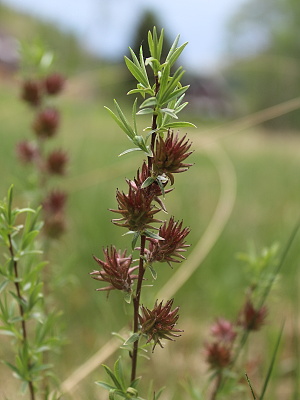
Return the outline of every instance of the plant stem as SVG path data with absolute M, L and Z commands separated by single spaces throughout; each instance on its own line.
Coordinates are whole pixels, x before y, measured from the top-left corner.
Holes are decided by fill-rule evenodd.
M 216 379 L 215 386 L 211 395 L 210 400 L 215 400 L 217 399 L 217 395 L 219 390 L 221 386 L 222 380 L 222 371 L 219 371 L 219 372 Z
M 11 235 L 8 235 L 9 243 L 9 250 L 13 263 L 15 278 L 15 282 L 14 282 L 17 294 L 18 297 L 21 302 L 22 299 L 20 285 L 18 279 L 19 278 L 17 261 L 15 259 L 14 251 L 12 242 Z M 27 331 L 25 322 L 24 317 L 24 310 L 22 305 L 20 301 L 19 304 L 19 309 L 20 315 L 22 318 L 21 322 L 22 328 L 22 337 L 23 335 L 22 342 L 24 346 L 27 341 Z M 32 381 L 28 381 L 29 390 L 30 394 L 30 398 L 31 400 L 35 400 L 35 393 L 33 383 Z M 29 361 L 28 363 L 28 368 L 29 366 Z
M 160 85 L 159 81 L 158 76 L 155 76 L 155 97 L 158 94 Z M 151 148 L 152 154 L 154 151 L 156 135 L 156 132 L 153 132 L 151 138 Z M 155 130 L 157 127 L 157 114 L 153 114 L 152 119 L 152 130 Z M 149 170 L 151 170 L 152 164 L 152 157 L 148 157 L 148 166 Z
M 144 256 L 146 239 L 145 235 L 142 235 L 141 238 L 140 256 L 139 263 L 139 269 L 137 285 L 135 297 L 133 298 L 134 314 L 134 325 L 133 329 L 134 333 L 138 333 L 138 319 L 140 303 L 141 291 L 144 274 L 145 273 L 143 257 Z M 138 341 L 139 340 L 135 341 L 133 346 L 132 361 L 131 382 L 136 379 L 137 358 L 138 352 Z
M 143 279 L 145 273 L 144 262 L 143 258 L 145 251 L 146 238 L 145 235 L 141 235 L 140 257 L 139 261 L 139 265 L 138 278 L 136 292 L 135 296 L 133 299 L 134 313 L 134 317 L 133 332 L 137 334 L 139 327 L 139 323 L 138 319 L 140 303 L 141 292 Z M 132 383 L 136 378 L 137 361 L 138 351 L 138 345 L 139 341 L 138 340 L 133 343 L 132 363 L 131 378 Z M 153 114 L 152 119 L 152 130 L 155 130 L 157 127 L 157 114 Z M 156 132 L 153 132 L 151 138 L 151 151 L 154 152 L 155 141 L 156 137 Z M 157 94 L 160 86 L 158 76 L 155 76 L 155 97 Z M 152 157 L 148 157 L 148 165 L 150 171 L 152 167 Z

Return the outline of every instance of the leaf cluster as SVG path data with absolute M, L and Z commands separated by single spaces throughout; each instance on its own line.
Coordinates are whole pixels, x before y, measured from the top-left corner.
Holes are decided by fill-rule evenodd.
M 120 358 L 114 363 L 114 368 L 112 371 L 108 366 L 104 365 L 103 366 L 112 383 L 108 383 L 101 381 L 97 381 L 96 384 L 104 388 L 109 391 L 109 400 L 117 400 L 121 398 L 129 400 L 146 400 L 139 396 L 137 388 L 140 378 L 135 379 L 128 388 L 125 381 L 124 373 L 121 362 Z M 150 400 L 158 400 L 162 392 L 163 388 L 154 394 L 152 388 L 150 388 L 148 398 Z
M 156 29 L 154 26 L 153 33 L 149 31 L 148 36 L 148 42 L 150 53 L 150 57 L 145 59 L 143 53 L 142 45 L 137 56 L 130 47 L 131 59 L 125 56 L 125 62 L 128 69 L 133 76 L 137 81 L 137 86 L 127 93 L 142 96 L 142 101 L 137 112 L 137 99 L 135 99 L 132 109 L 132 123 L 129 123 L 117 101 L 114 99 L 115 112 L 107 107 L 105 107 L 118 125 L 121 128 L 136 147 L 125 150 L 121 155 L 137 150 L 142 151 L 148 156 L 152 156 L 151 148 L 148 142 L 152 133 L 157 132 L 162 134 L 169 129 L 176 129 L 182 127 L 195 127 L 192 123 L 181 121 L 178 120 L 178 114 L 188 103 L 183 101 L 185 93 L 190 86 L 182 86 L 180 81 L 185 71 L 180 67 L 172 74 L 171 69 L 184 49 L 187 43 L 178 46 L 180 36 L 178 35 L 174 41 L 169 51 L 165 60 L 161 60 L 164 35 L 163 29 L 158 37 Z M 138 132 L 136 115 L 152 114 L 156 119 L 156 127 L 152 126 L 144 129 L 147 133 L 145 137 Z
M 39 209 L 24 208 L 20 209 L 12 207 L 13 199 L 13 188 L 11 187 L 8 192 L 7 199 L 0 203 L 0 243 L 4 248 L 0 262 L 0 334 L 12 337 L 12 345 L 15 352 L 14 361 L 3 361 L 13 372 L 14 376 L 22 381 L 22 389 L 25 390 L 29 382 L 38 382 L 45 376 L 53 374 L 49 371 L 52 366 L 44 360 L 44 353 L 55 349 L 60 342 L 60 338 L 55 333 L 59 315 L 54 312 L 46 312 L 43 291 L 43 284 L 40 277 L 46 263 L 40 260 L 41 251 L 38 246 L 37 239 L 43 224 L 39 221 Z M 17 222 L 22 218 L 22 224 Z

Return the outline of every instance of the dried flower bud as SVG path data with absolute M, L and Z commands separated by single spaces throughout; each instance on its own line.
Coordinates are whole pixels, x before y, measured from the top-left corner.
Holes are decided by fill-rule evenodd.
M 230 344 L 231 343 L 233 343 L 236 337 L 237 333 L 233 325 L 230 321 L 227 320 L 222 318 L 218 318 L 216 322 L 212 325 L 211 330 L 211 332 L 214 337 L 222 342 Z
M 62 191 L 57 190 L 50 192 L 45 199 L 42 204 L 45 212 L 46 213 L 50 216 L 56 214 L 63 212 L 67 198 L 67 194 Z
M 108 291 L 116 289 L 121 290 L 127 292 L 131 292 L 134 279 L 138 279 L 138 276 L 131 273 L 139 266 L 131 267 L 132 261 L 132 256 L 126 256 L 126 250 L 122 252 L 121 251 L 117 251 L 115 247 L 112 246 L 107 248 L 103 249 L 103 252 L 105 257 L 105 261 L 103 261 L 94 256 L 95 261 L 104 269 L 100 270 L 95 270 L 90 273 L 93 279 L 100 280 L 98 281 L 108 282 L 110 286 L 102 288 L 96 289 L 99 291 Z
M 44 81 L 44 85 L 47 93 L 50 95 L 55 95 L 62 91 L 62 90 L 64 86 L 65 80 L 61 74 L 57 73 L 52 73 L 52 74 L 46 77 Z
M 262 326 L 264 324 L 267 313 L 267 309 L 264 305 L 259 309 L 254 308 L 253 304 L 252 304 L 251 300 L 247 300 L 243 308 L 240 313 L 238 324 L 242 326 L 244 329 L 249 331 L 254 330 L 259 330 Z
M 16 148 L 16 152 L 19 159 L 24 163 L 31 163 L 38 156 L 39 152 L 37 146 L 35 142 L 26 141 L 22 141 L 17 144 Z
M 177 321 L 179 317 L 178 313 L 179 307 L 177 307 L 171 312 L 171 308 L 173 304 L 173 299 L 167 301 L 165 305 L 161 302 L 156 301 L 153 310 L 148 309 L 142 305 L 141 308 L 141 314 L 139 314 L 139 321 L 141 325 L 141 332 L 146 335 L 148 339 L 147 342 L 148 343 L 152 340 L 154 341 L 153 352 L 157 343 L 162 347 L 161 339 L 165 339 L 173 341 L 173 337 L 177 337 L 182 336 L 176 333 L 184 331 L 175 328 Z
M 215 343 L 207 344 L 206 347 L 205 351 L 206 355 L 206 360 L 209 365 L 210 365 L 211 369 L 214 369 L 219 370 L 229 366 L 230 363 L 232 358 L 231 349 L 231 348 L 223 344 L 214 342 Z
M 186 135 L 181 139 L 178 138 L 178 134 L 174 135 L 174 133 L 169 131 L 165 140 L 160 137 L 156 140 L 156 144 L 155 149 L 153 156 L 153 171 L 156 176 L 165 174 L 169 178 L 172 186 L 174 182 L 174 173 L 178 173 L 185 172 L 188 168 L 194 164 L 183 163 L 183 161 L 193 152 L 189 150 L 192 144 L 186 139 Z
M 68 158 L 67 153 L 61 150 L 55 150 L 50 153 L 47 159 L 47 169 L 49 173 L 54 174 L 63 175 L 65 172 L 66 162 L 67 164 Z
M 182 228 L 182 222 L 175 222 L 172 216 L 169 221 L 164 222 L 164 224 L 160 227 L 158 235 L 165 240 L 160 240 L 149 238 L 146 239 L 149 240 L 149 248 L 146 252 L 147 254 L 148 262 L 151 264 L 156 261 L 161 262 L 166 262 L 170 265 L 171 261 L 172 262 L 180 263 L 185 258 L 181 253 L 186 251 L 186 248 L 190 246 L 190 245 L 185 244 L 185 237 L 189 234 L 190 230 L 189 228 Z
M 60 116 L 58 110 L 49 107 L 43 110 L 38 113 L 35 120 L 33 124 L 33 128 L 38 137 L 45 138 L 49 138 L 53 136 L 56 132 L 59 122 Z
M 21 94 L 21 98 L 26 102 L 33 107 L 37 107 L 40 104 L 42 95 L 40 83 L 38 81 L 34 80 L 26 80 L 22 83 Z
M 135 190 L 129 185 L 129 191 L 128 195 L 124 194 L 124 193 L 117 190 L 116 198 L 118 203 L 118 210 L 112 209 L 110 211 L 121 214 L 123 218 L 117 219 L 113 219 L 112 222 L 116 225 L 123 227 L 127 227 L 129 230 L 142 232 L 144 230 L 148 228 L 153 228 L 151 224 L 157 222 L 161 222 L 160 220 L 154 219 L 154 215 L 160 211 L 160 209 L 155 208 L 151 203 L 153 199 L 153 195 L 149 195 L 144 189 L 138 188 Z

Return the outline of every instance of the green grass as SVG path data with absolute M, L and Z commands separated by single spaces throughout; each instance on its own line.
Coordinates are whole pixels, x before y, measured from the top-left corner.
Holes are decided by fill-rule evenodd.
M 70 164 L 68 175 L 59 185 L 69 191 L 68 216 L 68 231 L 60 244 L 54 244 L 50 254 L 51 268 L 56 281 L 53 297 L 64 313 L 63 321 L 68 342 L 61 355 L 58 366 L 61 376 L 66 377 L 110 338 L 110 332 L 118 330 L 128 322 L 128 309 L 117 293 L 112 293 L 108 301 L 105 294 L 96 292 L 97 283 L 87 275 L 95 266 L 91 255 L 102 255 L 102 246 L 113 244 L 120 248 L 129 247 L 128 238 L 121 235 L 126 232 L 110 223 L 113 214 L 107 210 L 115 207 L 115 189 L 126 189 L 124 178 L 131 178 L 142 161 L 140 154 L 117 157 L 129 144 L 125 135 L 120 132 L 103 108 L 103 100 L 69 96 L 68 91 L 59 102 L 64 117 L 60 134 L 52 143 L 69 150 Z M 196 380 L 203 381 L 203 358 L 202 347 L 209 324 L 218 316 L 233 317 L 244 300 L 245 277 L 242 264 L 235 258 L 237 252 L 246 251 L 249 242 L 254 242 L 258 249 L 277 241 L 284 246 L 299 216 L 299 203 L 300 195 L 299 174 L 300 164 L 299 153 L 300 137 L 287 135 L 276 136 L 256 128 L 217 140 L 229 156 L 234 166 L 237 179 L 237 197 L 232 214 L 224 230 L 211 251 L 194 274 L 175 295 L 175 303 L 181 306 L 179 326 L 185 330 L 184 336 L 163 350 L 157 349 L 150 364 L 155 371 L 160 363 L 162 367 L 157 377 L 158 383 L 169 385 L 182 376 L 182 369 Z M 191 251 L 203 234 L 214 212 L 220 193 L 220 185 L 217 168 L 209 150 L 204 149 L 209 136 L 203 134 L 201 123 L 198 130 L 190 133 L 203 139 L 203 145 L 197 144 L 192 159 L 195 164 L 187 173 L 178 175 L 174 191 L 166 197 L 169 214 L 181 219 L 192 228 L 189 240 L 192 244 Z M 16 84 L 5 84 L 0 93 L 0 167 L 1 173 L 0 194 L 3 198 L 9 185 L 14 182 L 17 201 L 23 203 L 28 201 L 21 195 L 31 169 L 24 169 L 15 159 L 14 148 L 18 140 L 30 137 L 31 112 L 18 100 L 18 90 Z M 298 251 L 300 240 L 298 236 L 282 271 L 280 300 L 268 320 L 278 328 L 286 307 L 292 307 L 297 287 L 299 256 Z M 94 386 L 94 381 L 103 377 L 101 367 L 81 384 L 76 398 L 101 398 L 100 389 Z M 161 288 L 179 267 L 175 265 L 173 270 L 166 265 L 157 267 L 159 277 L 156 286 Z M 142 367 L 147 377 L 147 362 Z

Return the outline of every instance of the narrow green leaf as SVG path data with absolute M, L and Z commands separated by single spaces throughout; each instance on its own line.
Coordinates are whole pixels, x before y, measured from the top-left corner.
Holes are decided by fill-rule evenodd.
M 120 384 L 122 388 L 122 391 L 125 391 L 126 389 L 126 388 L 124 380 L 124 376 L 120 358 L 118 358 L 114 365 L 114 372 L 115 376 Z
M 151 108 L 146 108 L 139 110 L 137 113 L 137 115 L 140 115 L 153 114 L 153 109 Z
M 183 87 L 181 87 L 173 91 L 169 91 L 169 88 L 163 96 L 163 97 L 159 99 L 159 103 L 161 107 L 162 106 L 168 103 L 172 100 L 177 98 L 179 96 L 186 92 L 189 87 L 189 85 Z
M 145 78 L 146 82 L 147 80 L 147 85 L 145 86 L 149 87 L 150 86 L 148 77 L 146 67 L 144 61 L 143 49 L 141 45 L 140 47 L 140 51 L 139 55 L 140 59 L 140 65 L 143 72 L 143 74 Z
M 162 393 L 165 388 L 166 387 L 162 387 L 162 389 L 161 387 L 157 393 L 155 392 L 154 391 L 153 400 L 158 400 Z
M 170 76 L 170 66 L 168 63 L 164 69 L 163 70 L 160 79 L 160 85 L 159 98 L 163 95 L 167 88 L 168 83 Z
M 137 102 L 137 98 L 136 98 L 133 104 L 132 111 L 132 118 L 134 126 L 134 131 L 136 135 L 137 133 L 137 129 L 136 116 Z
M 143 85 L 147 87 L 148 85 L 149 87 L 148 82 L 144 75 L 142 70 L 141 67 L 136 66 L 134 62 L 132 62 L 127 56 L 124 57 L 126 65 L 128 69 L 138 82 L 142 83 Z
M 157 278 L 157 273 L 152 266 L 152 265 L 149 264 L 148 267 L 154 280 L 158 279 Z
M 131 137 L 126 128 L 122 122 L 113 111 L 108 108 L 109 107 L 104 106 L 105 109 L 109 112 L 111 116 L 122 130 L 130 137 Z
M 177 121 L 179 122 L 174 122 L 166 124 L 164 127 L 165 128 L 172 128 L 187 127 L 191 127 L 195 128 L 197 127 L 193 124 L 189 122 L 181 121 Z
M 124 299 L 127 304 L 131 304 L 132 296 L 132 292 L 126 292 L 124 296 Z
M 94 383 L 102 387 L 107 390 L 114 390 L 115 388 L 115 387 L 111 385 L 101 381 L 97 381 Z
M 162 51 L 164 38 L 164 29 L 161 29 L 161 32 L 157 46 L 157 59 L 160 60 L 161 58 Z
M 163 240 L 165 239 L 161 237 L 157 234 L 151 231 L 147 230 L 146 230 L 142 233 L 147 237 L 148 237 L 159 240 Z
M 22 240 L 21 249 L 23 250 L 25 249 L 32 243 L 39 233 L 39 231 L 37 230 L 29 232 L 22 238 Z
M 157 100 L 156 97 L 151 97 L 147 99 L 138 107 L 141 108 L 147 107 L 154 106 L 157 104 Z
M 153 58 L 155 57 L 155 54 L 154 43 L 151 31 L 149 29 L 148 34 L 148 44 L 150 53 Z
M 130 138 L 134 136 L 135 134 L 133 130 L 129 124 L 125 116 L 116 100 L 114 100 L 114 103 L 120 119 L 124 125 L 124 126 L 127 130 L 128 131 L 128 135 Z
M 261 394 L 259 397 L 260 400 L 263 400 L 266 392 L 271 375 L 274 367 L 275 363 L 276 356 L 278 351 L 282 336 L 284 327 L 282 324 L 282 327 L 277 339 L 273 353 L 270 365 L 268 369 L 267 375 L 265 380 L 264 383 Z
M 163 108 L 162 110 L 161 108 L 161 112 L 167 114 L 173 118 L 176 119 L 178 119 L 178 117 L 175 112 L 175 110 L 167 108 Z
M 134 250 L 136 246 L 137 241 L 140 236 L 140 231 L 139 233 L 138 231 L 134 233 L 134 236 L 132 240 L 132 245 L 131 243 L 132 247 L 132 250 Z
M 133 333 L 123 344 L 123 345 L 127 345 L 131 344 L 135 342 L 139 339 L 140 335 L 137 333 Z
M 179 57 L 182 52 L 188 43 L 189 42 L 186 42 L 183 44 L 173 52 L 173 54 L 169 57 L 168 61 L 170 64 L 171 67 L 176 61 Z
M 122 387 L 118 380 L 111 369 L 107 366 L 103 364 L 102 365 L 104 368 L 106 372 L 109 376 L 115 385 L 115 387 L 121 390 L 122 390 Z
M 132 139 L 133 143 L 143 150 L 143 151 L 147 153 L 148 151 L 148 149 L 145 142 L 143 137 L 138 135 L 137 135 Z
M 126 150 L 119 154 L 119 157 L 129 153 L 131 152 L 138 151 L 142 151 L 142 149 L 137 147 L 135 148 L 131 148 Z
M 1 282 L 0 287 L 0 293 L 5 289 L 9 282 L 9 280 L 7 279 L 5 279 Z
M 12 210 L 13 192 L 13 185 L 11 185 L 8 191 L 7 208 L 7 221 L 9 225 L 12 225 Z
M 169 61 L 171 57 L 175 51 L 177 47 L 180 37 L 180 35 L 177 35 L 170 49 L 166 58 L 166 62 L 170 62 Z
M 143 183 L 141 187 L 143 189 L 149 186 L 154 182 L 155 182 L 156 179 L 152 177 L 148 177 Z

